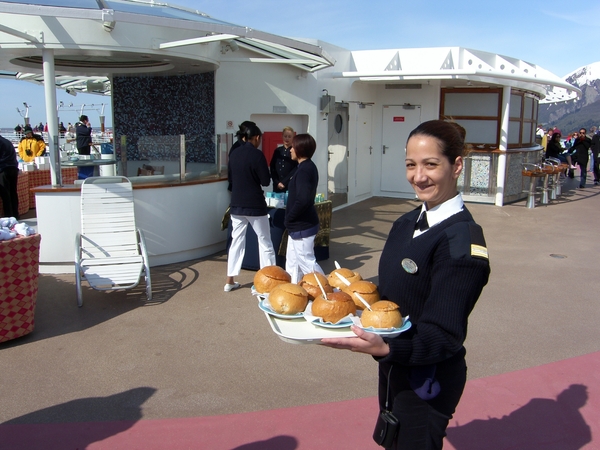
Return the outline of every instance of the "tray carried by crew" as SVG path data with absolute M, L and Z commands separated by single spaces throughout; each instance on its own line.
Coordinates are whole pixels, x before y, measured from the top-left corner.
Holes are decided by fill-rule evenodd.
M 283 319 L 276 317 L 271 314 L 264 312 L 267 319 L 273 331 L 279 338 L 285 342 L 297 344 L 319 344 L 321 339 L 325 338 L 346 337 L 357 337 L 349 326 L 342 328 L 327 328 L 316 326 L 302 317 L 294 319 Z M 409 319 L 405 318 L 402 328 L 389 330 L 379 332 L 375 331 L 376 333 L 390 337 L 396 336 L 412 327 Z M 374 331 L 367 329 L 366 331 Z

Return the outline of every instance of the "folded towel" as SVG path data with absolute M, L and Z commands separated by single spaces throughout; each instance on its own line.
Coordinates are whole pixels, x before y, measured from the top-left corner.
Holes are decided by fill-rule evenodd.
M 24 223 L 17 223 L 13 228 L 13 230 L 17 233 L 22 236 L 29 236 L 35 234 L 35 230 L 31 227 Z

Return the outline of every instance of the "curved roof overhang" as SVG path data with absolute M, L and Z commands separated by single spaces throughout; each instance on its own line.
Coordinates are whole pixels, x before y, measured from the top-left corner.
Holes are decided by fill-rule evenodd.
M 548 71 L 536 65 L 517 59 L 495 54 L 458 47 L 406 49 L 352 52 L 355 68 L 352 70 L 331 74 L 335 78 L 355 79 L 367 83 L 412 84 L 434 80 L 441 80 L 442 87 L 463 87 L 508 86 L 534 93 L 547 102 L 557 102 L 566 101 L 580 97 L 582 93 L 580 89 L 570 84 Z
M 214 71 L 224 62 L 276 63 L 290 65 L 303 71 L 312 72 L 334 65 L 334 61 L 321 47 L 214 19 L 203 13 L 167 4 L 143 0 L 47 0 L 34 5 L 10 1 L 0 1 L 0 76 L 43 83 L 42 49 L 52 49 L 54 56 L 57 87 L 75 92 L 110 94 L 110 78 L 115 75 L 181 75 Z

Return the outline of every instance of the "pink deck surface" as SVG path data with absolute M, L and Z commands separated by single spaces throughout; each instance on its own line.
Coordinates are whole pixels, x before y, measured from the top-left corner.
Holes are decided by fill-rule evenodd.
M 101 422 L 19 425 L 0 425 L 0 447 L 8 449 L 146 449 L 226 449 L 249 450 L 339 449 L 360 450 L 380 448 L 370 438 L 377 411 L 377 400 L 372 398 L 231 415 L 124 422 Z M 600 449 L 600 352 L 590 354 L 527 369 L 469 381 L 458 409 L 448 428 L 448 435 L 444 448 L 457 450 L 502 449 Z

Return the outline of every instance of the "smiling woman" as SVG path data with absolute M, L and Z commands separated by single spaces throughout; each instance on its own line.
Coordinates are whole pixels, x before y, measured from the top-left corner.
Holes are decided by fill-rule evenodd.
M 435 207 L 455 196 L 457 192 L 457 180 L 463 168 L 463 154 L 464 144 L 452 127 L 448 129 L 447 133 L 435 123 L 440 121 L 430 121 L 423 124 L 414 130 L 409 137 L 406 149 L 406 176 L 420 200 L 426 202 L 428 209 Z M 436 137 L 436 135 L 443 134 L 442 139 Z
M 384 246 L 379 264 L 379 290 L 381 298 L 395 303 L 403 316 L 409 316 L 414 325 L 408 332 L 392 338 L 379 336 L 354 327 L 355 338 L 339 338 L 323 339 L 323 345 L 365 353 L 378 357 L 380 410 L 393 414 L 401 425 L 390 449 L 441 449 L 446 428 L 460 399 L 466 380 L 466 368 L 464 343 L 469 315 L 489 278 L 489 262 L 483 231 L 474 221 L 457 190 L 457 180 L 463 167 L 464 131 L 456 124 L 438 120 L 421 123 L 410 133 L 407 144 L 406 176 L 424 204 L 396 220 Z

